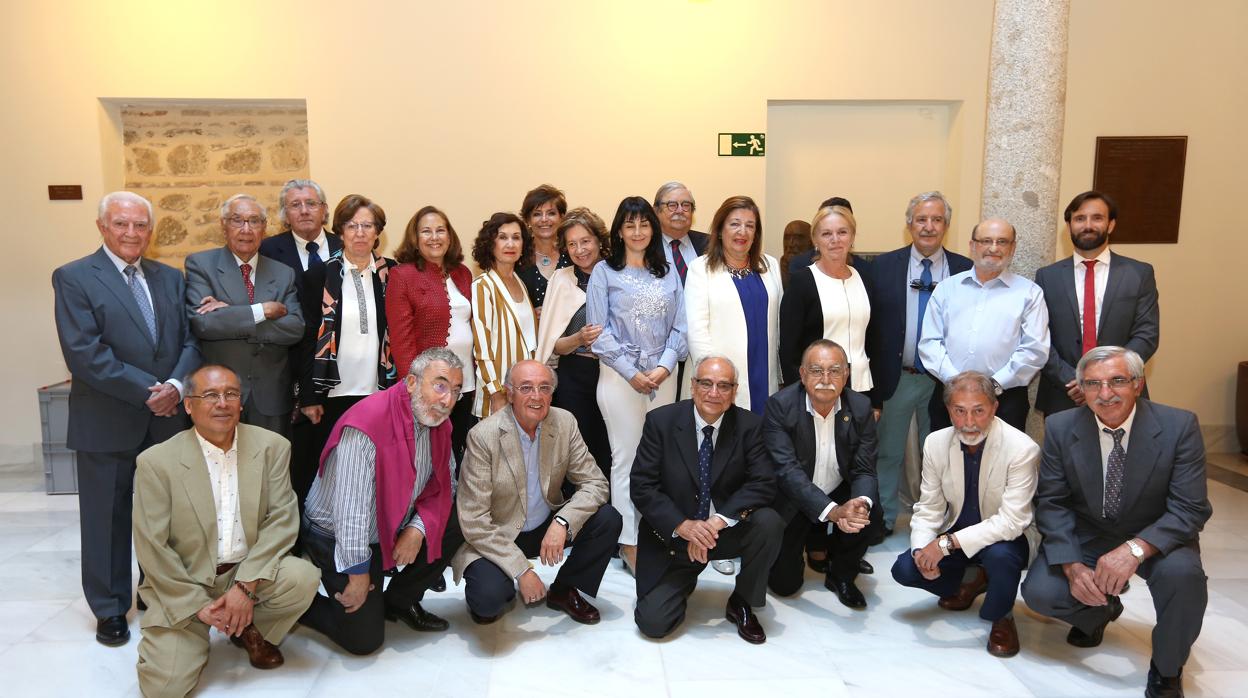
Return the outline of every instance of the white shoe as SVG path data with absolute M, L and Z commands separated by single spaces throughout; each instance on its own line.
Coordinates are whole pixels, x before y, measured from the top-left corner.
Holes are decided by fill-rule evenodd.
M 715 560 L 711 561 L 711 566 L 718 572 L 724 575 L 730 576 L 735 574 L 736 571 L 734 561 L 730 559 L 725 559 L 723 560 Z

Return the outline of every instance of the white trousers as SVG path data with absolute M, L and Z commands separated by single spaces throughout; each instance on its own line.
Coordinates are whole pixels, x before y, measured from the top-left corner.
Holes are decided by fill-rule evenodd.
M 596 396 L 610 440 L 612 464 L 610 478 L 612 506 L 622 515 L 623 523 L 619 541 L 620 545 L 637 545 L 639 516 L 631 499 L 630 477 L 636 450 L 640 440 L 646 414 L 649 410 L 673 403 L 677 394 L 676 375 L 669 376 L 660 386 L 655 399 L 651 400 L 648 394 L 640 394 L 617 372 L 604 363 L 601 367 Z

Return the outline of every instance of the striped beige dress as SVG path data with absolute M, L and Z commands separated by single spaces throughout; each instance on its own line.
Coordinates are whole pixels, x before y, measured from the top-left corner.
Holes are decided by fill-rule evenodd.
M 504 379 L 509 368 L 520 360 L 532 358 L 536 343 L 536 318 L 526 290 L 523 301 L 513 301 L 502 280 L 495 271 L 491 270 L 476 277 L 471 285 L 473 347 L 476 366 L 476 392 L 473 408 L 473 414 L 482 419 L 490 415 L 490 396 L 503 390 Z

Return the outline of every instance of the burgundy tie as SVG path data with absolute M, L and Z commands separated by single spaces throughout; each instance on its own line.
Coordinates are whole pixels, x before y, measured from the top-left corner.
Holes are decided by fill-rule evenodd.
M 672 258 L 683 286 L 686 279 L 687 270 L 687 266 L 680 249 L 680 241 L 673 239 L 670 243 L 672 254 Z
M 1082 262 L 1085 266 L 1083 312 L 1082 354 L 1085 354 L 1097 346 L 1096 309 L 1095 286 L 1095 276 L 1094 271 L 1096 260 L 1088 260 Z
M 243 282 L 247 291 L 249 302 L 254 304 L 254 285 L 251 276 L 252 266 L 247 263 L 240 264 Z

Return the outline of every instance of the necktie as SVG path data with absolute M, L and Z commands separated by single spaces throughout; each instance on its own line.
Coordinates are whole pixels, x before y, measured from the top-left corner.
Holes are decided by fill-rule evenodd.
M 680 278 L 683 286 L 686 278 L 687 268 L 686 263 L 680 251 L 680 240 L 672 240 L 670 243 L 672 254 L 672 258 Z
M 1114 445 L 1109 455 L 1105 477 L 1104 518 L 1111 519 L 1116 518 L 1120 509 L 1125 467 L 1125 452 L 1121 443 L 1125 430 L 1121 428 L 1115 429 L 1103 428 L 1104 432 L 1111 435 L 1114 441 Z
M 710 424 L 702 429 L 704 437 L 699 450 L 699 504 L 697 520 L 707 520 L 710 516 L 711 496 L 710 492 L 711 476 L 711 464 L 713 452 L 712 436 L 714 429 Z
M 319 244 L 315 242 L 308 242 L 305 247 L 308 255 L 306 270 L 310 270 L 316 267 L 323 266 L 323 260 L 318 256 Z
M 1085 354 L 1097 346 L 1096 308 L 1095 289 L 1095 260 L 1082 261 L 1086 268 L 1084 279 L 1084 293 L 1082 323 L 1082 354 Z
M 137 267 L 133 265 L 127 265 L 124 271 L 128 280 L 128 284 L 154 343 L 157 341 L 157 332 L 153 308 L 149 298 L 137 274 Z
M 921 360 L 918 349 L 919 343 L 921 339 L 924 319 L 926 308 L 932 292 L 932 276 L 931 271 L 932 261 L 924 258 L 921 262 L 923 269 L 920 276 L 920 285 L 917 311 L 916 330 L 915 355 L 913 364 L 916 371 L 921 374 L 926 372 Z
M 243 282 L 247 291 L 249 302 L 254 304 L 254 285 L 251 276 L 252 266 L 246 262 L 240 265 Z

